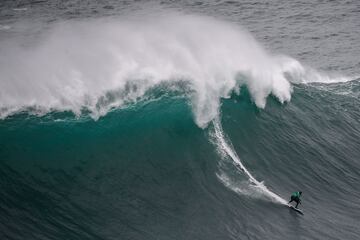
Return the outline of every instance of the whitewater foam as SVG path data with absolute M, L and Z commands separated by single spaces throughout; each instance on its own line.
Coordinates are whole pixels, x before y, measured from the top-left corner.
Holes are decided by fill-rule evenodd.
M 29 107 L 42 109 L 42 111 L 72 111 L 79 115 L 84 108 L 92 113 L 95 118 L 105 114 L 110 108 L 120 106 L 128 101 L 135 101 L 149 89 L 162 82 L 188 81 L 193 93 L 191 98 L 196 122 L 202 128 L 218 114 L 220 98 L 228 97 L 241 83 L 247 85 L 255 103 L 264 108 L 268 94 L 273 94 L 282 102 L 291 100 L 291 86 L 284 76 L 280 65 L 268 54 L 262 48 L 251 35 L 236 25 L 206 17 L 192 16 L 183 16 L 176 13 L 157 18 L 137 19 L 106 19 L 56 23 L 34 43 L 24 44 L 20 39 L 12 39 L 0 49 L 3 53 L 0 58 L 0 101 L 1 117 L 5 117 L 9 114 Z M 246 78 L 237 79 L 239 73 Z M 109 101 L 109 93 L 114 93 Z M 133 88 L 128 90 L 129 83 Z M 102 101 L 106 97 L 108 101 Z
M 7 25 L 1 25 L 0 23 L 0 30 L 7 30 L 11 29 L 11 26 Z
M 92 20 L 63 22 L 46 26 L 40 35 L 28 41 L 28 37 L 3 40 L 0 49 L 0 72 L 0 117 L 4 118 L 17 112 L 38 109 L 31 112 L 71 111 L 78 115 L 86 110 L 95 119 L 106 114 L 110 109 L 120 107 L 129 102 L 135 102 L 144 96 L 148 90 L 164 82 L 187 82 L 190 87 L 190 96 L 196 123 L 203 128 L 219 114 L 220 98 L 227 98 L 242 85 L 246 85 L 255 104 L 261 108 L 265 107 L 267 95 L 273 94 L 281 102 L 290 101 L 292 89 L 290 81 L 298 82 L 304 75 L 304 67 L 297 61 L 291 58 L 282 56 L 273 56 L 267 53 L 247 31 L 234 24 L 207 17 L 183 15 L 175 12 L 156 17 L 132 18 L 111 18 Z
M 27 8 L 13 8 L 13 11 L 26 11 L 29 9 Z

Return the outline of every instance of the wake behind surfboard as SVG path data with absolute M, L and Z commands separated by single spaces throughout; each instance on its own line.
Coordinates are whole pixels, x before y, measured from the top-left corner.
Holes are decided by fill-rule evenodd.
M 295 206 L 289 205 L 287 206 L 291 209 L 292 209 L 297 212 L 303 215 L 305 214 L 303 213 L 302 210 L 299 209 L 294 207 Z

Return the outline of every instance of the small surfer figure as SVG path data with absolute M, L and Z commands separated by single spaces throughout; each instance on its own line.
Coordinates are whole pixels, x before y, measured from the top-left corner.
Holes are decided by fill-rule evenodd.
M 295 208 L 297 208 L 299 203 L 301 204 L 300 195 L 301 197 L 302 192 L 300 191 L 298 192 L 296 192 L 292 193 L 291 198 L 291 200 L 287 203 L 289 204 L 294 201 L 296 202 L 296 204 Z

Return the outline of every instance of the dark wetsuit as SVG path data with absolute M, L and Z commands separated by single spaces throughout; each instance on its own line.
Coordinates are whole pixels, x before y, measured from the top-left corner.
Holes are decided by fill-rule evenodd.
M 291 200 L 288 202 L 290 203 L 294 201 L 296 202 L 296 204 L 295 208 L 297 208 L 299 203 L 301 203 L 300 196 L 301 196 L 300 192 L 294 192 L 291 196 Z

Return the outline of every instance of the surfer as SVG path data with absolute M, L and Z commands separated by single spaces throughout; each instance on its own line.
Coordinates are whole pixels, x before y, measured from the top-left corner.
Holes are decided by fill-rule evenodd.
M 291 198 L 291 200 L 287 203 L 289 204 L 294 201 L 296 202 L 296 204 L 295 208 L 297 208 L 299 203 L 301 204 L 300 195 L 301 197 L 302 192 L 300 191 L 298 192 L 296 192 L 292 193 Z

